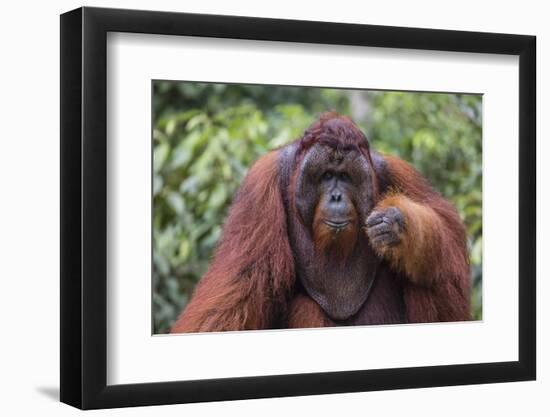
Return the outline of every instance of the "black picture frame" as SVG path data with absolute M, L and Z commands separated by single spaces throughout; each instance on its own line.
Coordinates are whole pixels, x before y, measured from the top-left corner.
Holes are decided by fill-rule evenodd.
M 61 401 L 79 408 L 86 409 L 290 396 L 532 380 L 536 379 L 536 140 L 536 38 L 532 36 L 303 21 L 227 16 L 94 8 L 84 7 L 61 15 L 61 310 Z M 107 385 L 106 301 L 107 295 L 107 183 L 106 40 L 108 32 L 120 32 L 363 46 L 515 55 L 519 57 L 519 294 L 519 361 L 506 362 L 267 376 L 119 385 Z

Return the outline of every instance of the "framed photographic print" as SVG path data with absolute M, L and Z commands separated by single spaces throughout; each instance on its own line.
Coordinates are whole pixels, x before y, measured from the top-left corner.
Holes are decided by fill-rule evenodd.
M 535 255 L 535 37 L 530 36 L 145 11 L 82 8 L 61 15 L 61 401 L 85 409 L 531 380 L 536 376 Z

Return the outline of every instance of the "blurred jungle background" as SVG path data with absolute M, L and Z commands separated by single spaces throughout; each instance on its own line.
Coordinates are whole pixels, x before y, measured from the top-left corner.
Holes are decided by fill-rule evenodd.
M 412 164 L 429 179 L 437 190 L 454 203 L 467 227 L 473 283 L 472 312 L 474 319 L 481 319 L 482 313 L 482 135 L 482 98 L 478 95 L 422 93 L 247 85 L 162 81 L 153 81 L 153 143 L 154 148 L 153 199 L 153 327 L 153 334 L 166 333 L 191 296 L 194 286 L 206 270 L 234 194 L 251 164 L 264 153 L 298 138 L 319 113 L 331 110 L 350 116 L 364 131 L 375 149 L 399 156 Z

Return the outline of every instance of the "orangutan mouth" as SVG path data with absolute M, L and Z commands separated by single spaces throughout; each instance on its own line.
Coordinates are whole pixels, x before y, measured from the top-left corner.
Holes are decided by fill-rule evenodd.
M 344 229 L 350 222 L 350 220 L 346 220 L 340 221 L 341 220 L 336 221 L 332 220 L 324 220 L 324 223 L 330 227 L 330 228 L 335 230 L 338 231 Z

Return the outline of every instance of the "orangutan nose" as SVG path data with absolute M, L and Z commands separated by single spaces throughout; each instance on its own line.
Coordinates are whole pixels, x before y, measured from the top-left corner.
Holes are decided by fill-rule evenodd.
M 330 201 L 333 202 L 340 202 L 342 199 L 342 194 L 338 191 L 336 190 L 332 192 Z

